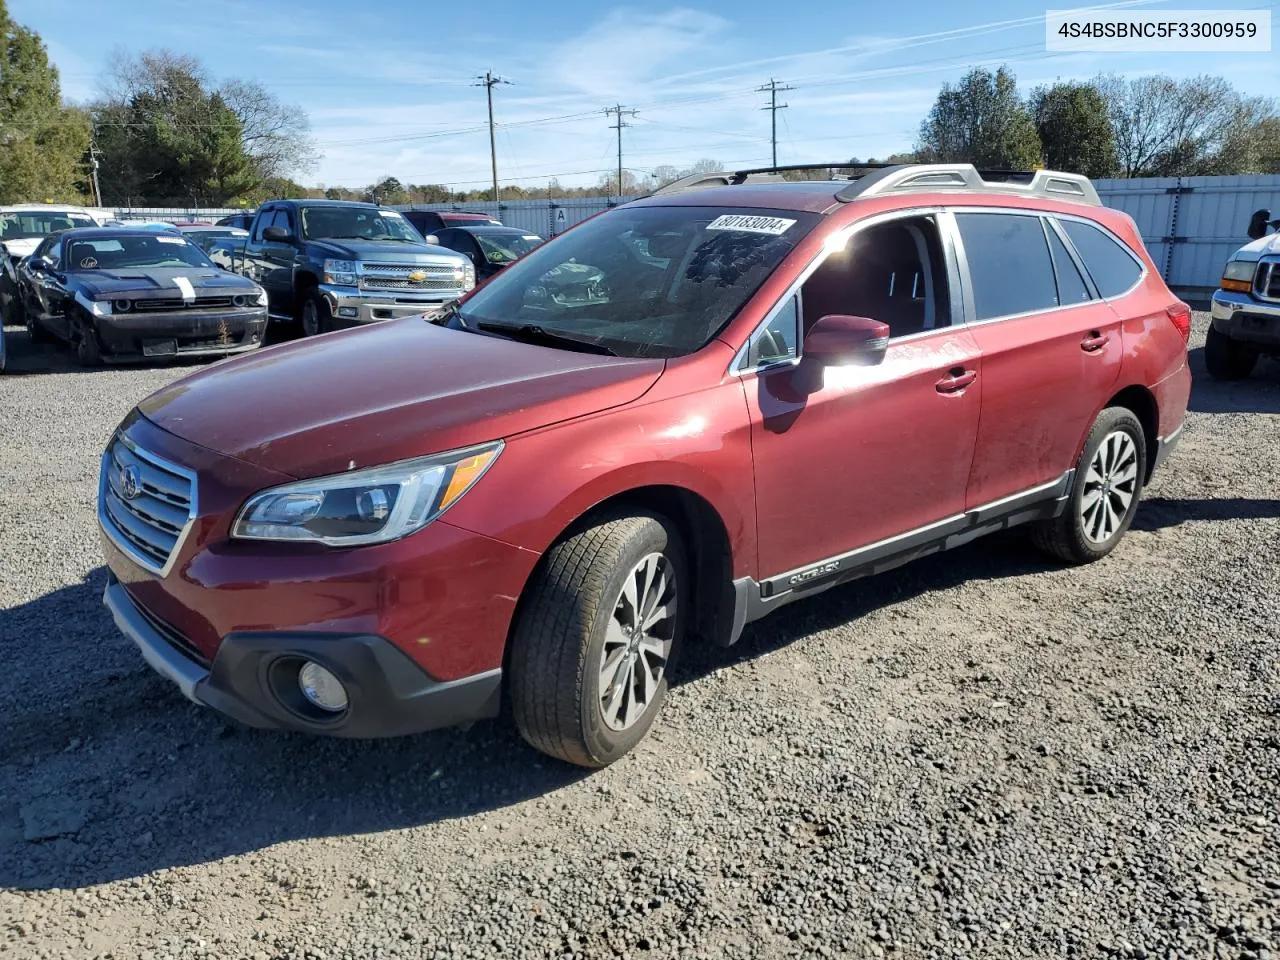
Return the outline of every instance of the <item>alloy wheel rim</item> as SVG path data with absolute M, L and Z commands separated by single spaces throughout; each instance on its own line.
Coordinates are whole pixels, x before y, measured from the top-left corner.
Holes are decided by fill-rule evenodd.
M 671 653 L 677 613 L 676 579 L 670 562 L 663 554 L 654 552 L 642 557 L 627 575 L 608 622 L 599 664 L 599 703 L 602 716 L 607 726 L 614 731 L 624 731 L 635 725 L 653 705 Z
M 1106 435 L 1089 464 L 1080 504 L 1080 517 L 1085 535 L 1092 543 L 1105 543 L 1117 534 L 1135 499 L 1138 480 L 1138 459 L 1136 442 L 1128 432 L 1117 430 Z

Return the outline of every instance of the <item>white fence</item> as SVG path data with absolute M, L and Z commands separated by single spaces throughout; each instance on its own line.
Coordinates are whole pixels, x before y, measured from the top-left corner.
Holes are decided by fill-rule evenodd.
M 1096 180 L 1095 185 L 1104 203 L 1132 215 L 1167 283 L 1179 293 L 1196 299 L 1216 288 L 1223 265 L 1233 251 L 1249 240 L 1245 231 L 1253 210 L 1280 208 L 1280 175 L 1126 179 Z M 400 210 L 466 210 L 494 215 L 505 223 L 549 238 L 589 217 L 634 198 L 578 197 L 568 199 L 404 205 L 393 207 Z M 128 208 L 115 211 L 122 218 L 149 218 L 167 220 L 214 220 L 238 211 L 230 209 L 172 208 Z

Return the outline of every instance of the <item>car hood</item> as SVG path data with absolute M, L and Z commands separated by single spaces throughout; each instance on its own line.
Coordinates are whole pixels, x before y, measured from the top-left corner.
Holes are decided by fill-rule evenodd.
M 140 412 L 158 426 L 190 442 L 293 477 L 306 478 L 421 456 L 502 438 L 631 402 L 649 390 L 664 368 L 663 360 L 619 358 L 567 351 L 435 326 L 417 316 L 290 343 L 220 363 L 184 378 L 150 396 L 139 405 Z
M 32 254 L 42 241 L 40 237 L 32 238 L 18 238 L 0 241 L 10 256 L 25 257 Z
M 420 265 L 447 263 L 468 259 L 461 254 L 447 248 L 434 245 L 393 242 L 380 242 L 329 239 L 308 241 L 311 247 L 323 255 L 334 259 L 357 260 L 373 262 Z
M 1260 238 L 1242 247 L 1233 255 L 1232 259 L 1257 262 L 1262 256 L 1274 255 L 1280 255 L 1280 233 L 1275 233 Z
M 87 296 L 95 300 L 170 298 L 175 295 L 188 296 L 185 286 L 190 285 L 192 296 L 215 296 L 239 293 L 248 294 L 256 290 L 256 284 L 240 275 L 208 267 L 185 267 L 181 268 L 122 268 L 115 270 L 80 271 L 72 275 L 73 282 Z

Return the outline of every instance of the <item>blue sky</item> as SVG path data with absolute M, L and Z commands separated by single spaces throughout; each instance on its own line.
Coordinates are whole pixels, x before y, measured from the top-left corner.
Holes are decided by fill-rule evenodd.
M 1084 78 L 1100 72 L 1220 73 L 1244 93 L 1280 94 L 1280 42 L 1268 54 L 1046 54 L 1042 4 L 937 0 L 896 3 L 742 0 L 735 5 L 649 1 L 628 5 L 568 0 L 546 3 L 349 0 L 131 0 L 104 5 L 100 0 L 9 0 L 10 14 L 42 35 L 63 77 L 63 94 L 76 102 L 91 99 L 113 50 L 163 47 L 199 56 L 213 77 L 258 79 L 282 99 L 307 109 L 323 158 L 303 182 L 359 186 L 389 173 L 406 182 L 448 183 L 464 190 L 489 183 L 489 149 L 483 90 L 470 85 L 489 68 L 514 82 L 495 90 L 500 180 L 541 185 L 554 174 L 567 186 L 595 182 L 615 164 L 615 136 L 602 109 L 617 102 L 640 111 L 624 134 L 624 165 L 642 171 L 667 163 L 681 168 L 703 157 L 739 165 L 769 161 L 769 117 L 755 88 L 774 77 L 796 88 L 783 96 L 789 107 L 779 113 L 779 161 L 804 162 L 886 154 L 909 146 L 942 81 L 955 81 L 971 64 L 1010 65 L 1024 90 L 1055 79 Z M 1271 8 L 1276 22 L 1275 0 L 1138 0 L 1125 6 L 1146 10 Z

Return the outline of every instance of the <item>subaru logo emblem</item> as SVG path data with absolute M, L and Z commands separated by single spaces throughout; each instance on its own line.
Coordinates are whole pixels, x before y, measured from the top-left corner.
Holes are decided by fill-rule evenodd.
M 123 468 L 120 474 L 122 496 L 127 500 L 134 500 L 142 491 L 142 486 L 138 470 L 135 466 L 130 465 Z

